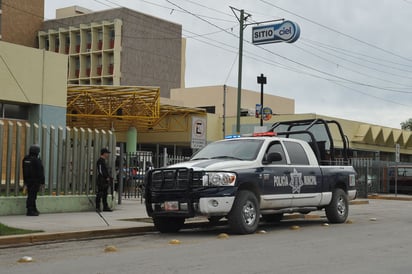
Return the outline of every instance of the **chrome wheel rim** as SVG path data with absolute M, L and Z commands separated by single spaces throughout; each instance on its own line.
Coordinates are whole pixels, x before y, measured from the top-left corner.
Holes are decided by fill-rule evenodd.
M 345 197 L 340 196 L 337 203 L 337 210 L 339 215 L 344 216 L 346 213 L 346 202 L 344 198 Z
M 243 213 L 242 211 L 244 222 L 248 225 L 253 225 L 255 222 L 257 217 L 256 214 L 256 209 L 251 201 L 247 201 L 245 205 L 243 207 Z

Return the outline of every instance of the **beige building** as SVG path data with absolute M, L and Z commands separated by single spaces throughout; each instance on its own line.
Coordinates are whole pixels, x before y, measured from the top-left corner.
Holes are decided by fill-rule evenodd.
M 40 29 L 43 22 L 44 14 L 44 0 L 0 0 L 0 41 L 8 42 L 22 45 L 30 47 L 36 47 L 37 43 L 37 31 Z
M 0 118 L 9 119 L 17 119 L 26 120 L 32 123 L 61 126 L 65 126 L 67 86 L 66 82 L 67 60 L 67 56 L 45 51 L 4 42 L 0 42 L 0 111 Z
M 70 7 L 55 11 L 58 17 L 53 20 L 48 20 L 43 23 L 42 29 L 38 32 L 39 48 L 68 55 L 69 59 L 68 70 L 68 84 L 77 85 L 154 86 L 160 87 L 161 97 L 169 97 L 170 89 L 184 86 L 184 63 L 185 43 L 182 39 L 182 26 L 174 23 L 126 8 L 118 8 L 95 12 L 78 7 Z
M 226 116 L 227 117 L 237 116 L 237 94 L 238 92 L 236 87 L 226 86 L 220 85 L 222 86 L 210 86 L 204 87 L 184 88 L 172 89 L 171 92 L 170 99 L 175 102 L 184 106 L 204 108 L 210 113 L 214 113 L 220 117 Z M 277 96 L 265 93 L 263 98 L 264 106 L 269 106 L 272 110 L 274 114 L 293 114 L 295 111 L 295 103 L 294 99 Z M 255 116 L 256 104 L 260 104 L 260 93 L 253 91 L 243 89 L 241 93 L 241 108 L 242 116 Z

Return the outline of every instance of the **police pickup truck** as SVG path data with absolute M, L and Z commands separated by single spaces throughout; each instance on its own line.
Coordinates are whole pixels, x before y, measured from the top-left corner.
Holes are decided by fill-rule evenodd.
M 330 223 L 344 223 L 348 215 L 348 201 L 356 197 L 355 181 L 356 173 L 352 166 L 336 165 L 337 155 L 345 157 L 347 140 L 342 134 L 343 149 L 338 150 L 333 146 L 334 140 L 330 134 L 329 125 L 330 121 L 316 120 L 304 120 L 299 122 L 274 124 L 269 132 L 254 134 L 248 137 L 238 136 L 211 143 L 194 155 L 189 161 L 149 171 L 146 177 L 145 200 L 147 213 L 153 220 L 156 229 L 162 232 L 176 232 L 182 228 L 187 217 L 206 216 L 212 223 L 226 217 L 232 231 L 241 234 L 255 233 L 261 218 L 269 222 L 281 221 L 284 213 L 300 212 L 304 214 L 314 210 L 324 209 Z M 324 141 L 315 140 L 316 131 L 319 136 L 326 137 Z M 286 126 L 288 130 L 277 133 L 273 131 Z M 326 161 L 328 165 L 319 165 L 320 161 Z M 295 136 L 300 138 L 290 138 Z

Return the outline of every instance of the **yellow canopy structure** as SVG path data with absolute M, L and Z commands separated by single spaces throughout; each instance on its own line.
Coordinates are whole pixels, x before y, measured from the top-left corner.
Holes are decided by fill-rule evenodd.
M 67 125 L 72 127 L 93 128 L 121 131 L 125 131 L 132 127 L 134 127 L 141 131 L 154 130 L 168 130 L 163 126 L 170 124 L 163 121 L 168 120 L 170 116 L 181 115 L 185 116 L 189 114 L 206 114 L 205 110 L 201 109 L 167 105 L 160 105 L 160 91 L 158 87 L 118 86 L 84 85 L 69 85 L 67 93 Z

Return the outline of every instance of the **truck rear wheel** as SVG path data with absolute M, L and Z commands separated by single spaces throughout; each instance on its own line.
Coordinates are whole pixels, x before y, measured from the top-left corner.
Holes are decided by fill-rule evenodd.
M 170 233 L 177 232 L 183 227 L 185 220 L 185 218 L 171 217 L 156 217 L 154 218 L 153 219 L 154 225 L 157 230 L 162 233 Z
M 326 215 L 330 223 L 342 223 L 346 221 L 348 214 L 349 207 L 348 204 L 348 199 L 347 195 L 344 190 L 343 190 L 339 188 L 335 189 L 332 195 L 332 199 L 330 204 L 325 208 Z
M 250 234 L 255 232 L 259 224 L 260 210 L 257 198 L 255 194 L 252 191 L 240 190 L 236 198 L 231 211 L 228 216 L 228 222 L 230 227 L 235 233 L 244 234 Z

